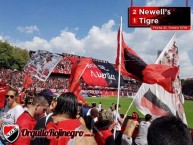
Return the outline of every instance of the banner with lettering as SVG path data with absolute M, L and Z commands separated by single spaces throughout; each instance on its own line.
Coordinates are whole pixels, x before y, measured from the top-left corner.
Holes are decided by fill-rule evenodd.
M 91 85 L 97 86 L 112 87 L 117 87 L 118 85 L 118 73 L 110 63 L 106 62 L 102 62 L 94 60 L 90 61 L 85 70 L 82 76 L 83 79 L 86 84 Z M 122 76 L 121 77 L 121 85 L 125 84 L 124 83 Z

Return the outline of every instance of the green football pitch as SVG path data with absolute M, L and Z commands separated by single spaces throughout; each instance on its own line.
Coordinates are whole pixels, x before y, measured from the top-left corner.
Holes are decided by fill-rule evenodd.
M 104 109 L 109 108 L 112 103 L 115 103 L 115 105 L 117 101 L 116 97 L 108 97 L 100 98 L 92 97 L 88 97 L 87 99 L 86 97 L 86 102 L 88 102 L 90 106 L 92 102 L 96 102 L 98 106 L 99 101 L 100 102 L 101 102 Z M 188 124 L 189 129 L 190 128 L 193 128 L 193 101 L 187 100 L 186 100 L 184 104 L 184 107 L 187 120 Z M 129 106 L 132 101 L 132 99 L 130 98 L 120 98 L 119 104 L 121 105 L 121 109 L 120 112 L 121 114 L 125 114 Z M 138 110 L 135 106 L 134 104 L 133 104 L 130 109 L 128 113 L 128 115 L 132 115 L 130 114 L 134 111 L 138 113 L 140 117 L 144 117 Z

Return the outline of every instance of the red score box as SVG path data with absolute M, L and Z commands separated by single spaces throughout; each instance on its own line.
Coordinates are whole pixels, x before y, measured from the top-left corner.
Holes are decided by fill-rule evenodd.
M 128 26 L 131 27 L 143 27 L 160 26 L 191 26 L 191 20 L 190 22 L 191 15 L 190 17 L 191 11 L 190 7 L 130 7 L 128 10 Z M 186 29 L 183 27 L 179 27 L 180 31 L 182 29 Z M 169 27 L 167 28 L 171 29 Z M 188 29 L 190 27 L 186 28 Z
M 135 26 L 148 27 L 152 25 L 159 24 L 159 19 L 158 21 L 157 15 L 165 15 L 167 10 L 168 9 L 161 9 L 160 11 L 160 7 L 130 7 L 129 10 L 129 26 Z

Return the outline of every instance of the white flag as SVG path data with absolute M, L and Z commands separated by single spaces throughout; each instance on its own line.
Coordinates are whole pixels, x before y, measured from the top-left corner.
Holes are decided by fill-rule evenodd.
M 175 92 L 173 94 L 166 91 L 163 87 L 156 84 L 152 85 L 146 84 L 144 82 L 136 94 L 134 98 L 134 103 L 139 111 L 144 115 L 149 114 L 150 114 L 155 118 L 169 114 L 172 114 L 179 117 L 186 125 L 187 123 L 186 117 L 185 115 L 183 106 L 184 98 L 182 94 L 181 87 L 181 82 L 180 77 L 178 74 L 177 76 L 174 82 L 173 81 L 173 85 Z M 160 64 L 172 66 L 178 66 L 179 68 L 179 60 L 178 49 L 176 46 L 175 38 L 175 34 L 174 34 L 170 41 L 166 46 L 159 56 L 155 63 L 156 64 Z
M 49 76 L 60 60 L 61 60 L 62 56 L 57 55 L 44 50 L 38 50 L 30 59 L 26 65 L 24 69 L 24 71 L 33 76 L 37 78 L 42 81 L 46 81 Z

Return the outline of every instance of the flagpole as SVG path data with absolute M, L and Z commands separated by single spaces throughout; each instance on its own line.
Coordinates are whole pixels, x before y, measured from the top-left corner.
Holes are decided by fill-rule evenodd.
M 122 48 L 122 17 L 121 15 L 120 22 L 121 20 L 120 24 L 120 28 L 119 41 L 119 62 L 118 71 L 119 69 L 118 74 L 118 90 L 117 101 L 116 105 L 117 103 L 116 108 L 116 113 L 115 122 L 117 122 L 118 114 L 119 103 L 120 95 L 120 86 L 121 72 L 121 58 L 122 54 L 121 56 Z M 114 137 L 115 139 L 116 131 L 116 126 L 114 129 Z
M 131 0 L 131 8 L 133 5 L 133 0 Z
M 128 108 L 125 114 L 124 115 L 124 121 L 125 119 L 126 118 L 129 111 L 134 102 L 134 99 L 133 99 Z

